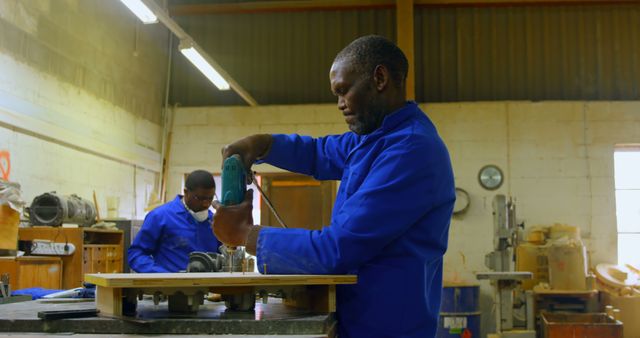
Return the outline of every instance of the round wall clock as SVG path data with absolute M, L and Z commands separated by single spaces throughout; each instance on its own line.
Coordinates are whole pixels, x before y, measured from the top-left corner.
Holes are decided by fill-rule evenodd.
M 453 212 L 454 215 L 458 215 L 463 213 L 468 209 L 470 202 L 470 198 L 467 192 L 464 190 L 460 188 L 455 188 L 456 200 L 454 205 Z
M 479 182 L 482 187 L 488 190 L 495 190 L 499 188 L 502 184 L 504 179 L 503 173 L 499 167 L 495 165 L 487 165 L 483 167 L 479 170 L 478 178 Z

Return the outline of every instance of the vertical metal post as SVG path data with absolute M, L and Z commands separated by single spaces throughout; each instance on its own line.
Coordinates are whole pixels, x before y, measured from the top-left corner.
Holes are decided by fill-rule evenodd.
M 396 0 L 396 11 L 397 45 L 404 53 L 407 58 L 409 69 L 406 82 L 406 96 L 407 100 L 415 100 L 415 84 L 414 37 L 414 0 Z
M 535 321 L 534 306 L 534 302 L 533 291 L 529 290 L 525 292 L 526 298 L 526 319 L 527 321 L 526 326 L 527 330 L 535 330 Z
M 496 312 L 496 332 L 498 333 L 502 332 L 502 302 L 501 298 L 500 281 L 496 280 L 492 282 L 494 283 L 495 299 L 494 307 Z

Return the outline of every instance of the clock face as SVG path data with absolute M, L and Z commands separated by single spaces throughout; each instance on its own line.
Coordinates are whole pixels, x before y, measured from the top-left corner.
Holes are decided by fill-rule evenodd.
M 456 214 L 461 214 L 465 212 L 469 206 L 470 200 L 468 193 L 464 190 L 460 188 L 456 188 L 455 190 L 456 196 L 456 200 L 454 206 L 453 213 Z
M 478 178 L 480 185 L 484 188 L 489 190 L 493 190 L 498 189 L 501 185 L 503 181 L 503 174 L 501 170 L 497 166 L 493 165 L 488 165 L 481 168 Z

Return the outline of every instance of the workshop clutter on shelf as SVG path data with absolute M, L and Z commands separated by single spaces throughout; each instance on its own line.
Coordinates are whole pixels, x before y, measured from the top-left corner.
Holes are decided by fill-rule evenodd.
M 586 248 L 581 239 L 579 227 L 562 224 L 555 224 L 550 226 L 535 226 L 530 228 L 525 237 L 525 241 L 516 247 L 516 271 L 533 271 L 533 279 L 523 281 L 522 286 L 526 291 L 534 288 L 541 289 L 564 290 L 594 290 L 593 275 L 589 273 Z
M 22 199 L 20 185 L 17 183 L 7 181 L 0 179 L 0 232 L 2 235 L 0 238 L 0 249 L 11 250 L 17 250 L 18 227 L 23 208 L 25 203 Z

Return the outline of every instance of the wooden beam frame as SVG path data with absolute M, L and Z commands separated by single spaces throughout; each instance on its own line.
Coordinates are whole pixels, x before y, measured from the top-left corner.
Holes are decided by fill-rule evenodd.
M 407 58 L 408 64 L 408 71 L 406 83 L 406 100 L 415 100 L 415 73 L 414 50 L 414 0 L 396 0 L 396 17 L 397 45 L 404 53 Z
M 181 41 L 189 42 L 192 47 L 198 49 L 198 53 L 204 58 L 208 64 L 216 70 L 219 74 L 240 97 L 246 101 L 249 105 L 254 107 L 258 105 L 257 101 L 214 60 L 199 45 L 172 19 L 171 14 L 153 0 L 141 0 L 172 33 Z
M 395 4 L 393 0 L 368 0 L 364 1 L 354 0 L 294 0 L 288 1 L 245 2 L 214 4 L 198 4 L 170 6 L 169 11 L 172 16 L 193 15 L 228 14 L 253 13 L 270 12 L 290 12 L 311 11 L 334 10 L 349 10 L 380 8 L 393 8 Z
M 275 12 L 290 12 L 369 9 L 393 9 L 397 3 L 393 0 L 294 0 L 288 1 L 249 2 L 210 4 L 199 4 L 177 5 L 169 7 L 170 15 L 175 16 L 254 13 Z M 436 7 L 459 6 L 475 6 L 480 7 L 503 6 L 525 6 L 548 5 L 582 5 L 640 3 L 640 0 L 414 0 L 415 6 L 431 6 Z
M 480 7 L 497 6 L 520 6 L 553 5 L 583 5 L 606 4 L 640 3 L 640 0 L 415 0 L 416 5 L 423 6 L 437 6 L 441 7 L 446 6 L 476 6 Z

